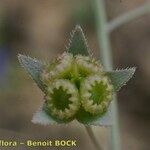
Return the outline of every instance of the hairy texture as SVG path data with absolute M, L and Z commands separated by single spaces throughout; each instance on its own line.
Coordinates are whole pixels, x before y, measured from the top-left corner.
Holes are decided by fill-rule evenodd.
M 111 102 L 114 91 L 118 91 L 133 75 L 135 71 L 135 68 L 128 68 L 123 70 L 119 70 L 107 72 L 104 70 L 100 62 L 96 60 L 89 54 L 89 50 L 86 39 L 80 26 L 77 25 L 71 35 L 71 39 L 69 40 L 69 44 L 66 51 L 59 57 L 53 60 L 52 62 L 44 63 L 36 59 L 22 55 L 17 55 L 20 63 L 33 79 L 44 93 L 45 95 L 45 102 L 36 113 L 33 117 L 33 123 L 39 123 L 44 125 L 48 124 L 63 123 L 67 123 L 75 119 L 84 124 L 89 125 L 99 125 L 106 126 L 111 125 Z
M 49 115 L 58 121 L 58 120 L 63 121 L 70 121 L 75 118 L 77 112 L 80 112 L 80 109 L 92 115 L 102 115 L 107 109 L 110 103 L 112 96 L 112 86 L 109 80 L 106 75 L 104 77 L 104 72 L 100 63 L 93 58 L 86 56 L 78 55 L 74 56 L 69 53 L 64 53 L 51 64 L 46 65 L 45 69 L 44 69 L 41 77 L 43 81 L 46 86 L 45 91 L 46 89 L 46 94 L 45 98 L 46 100 L 45 105 L 45 109 L 48 115 Z

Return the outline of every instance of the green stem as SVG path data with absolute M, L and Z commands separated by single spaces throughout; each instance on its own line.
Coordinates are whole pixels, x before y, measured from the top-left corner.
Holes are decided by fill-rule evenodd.
M 113 70 L 111 69 L 113 68 L 112 53 L 110 43 L 109 35 L 106 29 L 107 23 L 107 18 L 105 9 L 104 0 L 95 0 L 95 7 L 97 20 L 96 25 L 97 25 L 98 37 L 101 50 L 100 53 L 101 59 L 104 66 L 107 71 Z M 120 150 L 121 148 L 119 125 L 118 117 L 117 100 L 116 96 L 114 96 L 112 104 L 112 109 L 111 107 L 112 114 L 112 118 L 113 124 L 111 128 L 111 136 L 112 134 L 111 141 L 111 150 Z
M 105 71 L 111 71 L 112 69 L 112 56 L 111 49 L 110 45 L 109 36 L 106 30 L 107 21 L 107 17 L 105 12 L 105 8 L 103 0 L 95 0 L 95 4 L 96 18 L 97 16 L 96 21 L 96 25 L 98 34 L 98 38 L 101 50 L 100 52 L 101 60 L 105 69 L 107 70 Z
M 98 150 L 102 150 L 102 149 L 99 142 L 95 136 L 93 131 L 92 128 L 92 127 L 85 126 L 86 129 L 88 133 L 89 137 L 97 149 Z
M 111 32 L 112 31 L 118 27 L 126 23 L 127 23 L 132 20 L 137 18 L 138 17 L 139 17 L 148 13 L 150 13 L 150 3 L 146 4 L 145 4 L 139 7 L 124 14 L 120 16 L 109 22 L 109 25 L 108 23 L 107 28 L 108 32 Z

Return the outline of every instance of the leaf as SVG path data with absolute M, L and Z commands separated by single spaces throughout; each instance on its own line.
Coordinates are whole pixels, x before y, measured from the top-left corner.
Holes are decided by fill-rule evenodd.
M 87 125 L 101 126 L 112 126 L 112 118 L 111 111 L 112 103 L 111 103 L 106 113 L 101 117 L 96 120 L 89 123 Z
M 31 76 L 33 79 L 37 84 L 42 91 L 44 91 L 44 87 L 45 87 L 43 82 L 41 81 L 40 76 L 44 67 L 44 64 L 40 61 L 34 58 L 34 59 L 30 57 L 23 55 L 19 54 L 18 57 L 20 63 L 24 68 Z
M 53 124 L 57 124 L 56 121 L 54 121 L 51 117 L 46 114 L 44 110 L 40 109 L 42 110 L 37 111 L 33 116 L 32 122 L 36 124 L 46 125 Z
M 130 68 L 119 70 L 108 72 L 106 73 L 111 80 L 114 87 L 114 90 L 117 91 L 129 81 L 129 79 L 131 79 L 135 72 L 136 68 L 134 67 L 132 68 Z
M 68 52 L 74 54 L 72 55 L 76 55 L 79 54 L 88 56 L 89 54 L 89 49 L 87 44 L 86 39 L 83 32 L 81 27 L 78 25 L 77 25 L 71 35 L 71 39 L 69 40 L 69 44 L 67 50 Z

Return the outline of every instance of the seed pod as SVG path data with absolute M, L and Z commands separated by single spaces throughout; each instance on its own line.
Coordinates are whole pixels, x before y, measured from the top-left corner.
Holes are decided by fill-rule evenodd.
M 51 82 L 56 79 L 60 78 L 69 79 L 71 78 L 71 74 L 69 73 L 71 73 L 73 68 L 72 67 L 73 59 L 73 55 L 69 53 L 63 53 L 62 55 L 53 61 L 53 63 L 49 64 L 47 64 L 42 74 L 42 79 L 46 84 Z
M 68 53 L 64 53 L 62 56 L 57 59 L 51 64 L 47 66 L 42 75 L 44 81 L 46 85 L 46 96 L 45 109 L 48 114 L 55 119 L 60 122 L 66 122 L 70 121 L 76 117 L 78 119 L 83 117 L 85 119 L 94 118 L 101 115 L 106 111 L 111 99 L 112 93 L 112 87 L 106 76 L 104 76 L 104 72 L 100 63 L 91 57 L 79 55 L 74 56 Z M 68 92 L 74 91 L 72 94 Z M 79 106 L 81 102 L 82 106 Z
M 106 76 L 94 75 L 86 78 L 81 84 L 80 90 L 81 104 L 82 105 L 76 116 L 78 121 L 84 123 L 95 120 L 104 114 L 107 110 L 112 99 L 113 92 L 113 88 L 109 80 Z
M 77 54 L 75 58 L 77 66 L 79 75 L 82 77 L 86 77 L 92 74 L 99 73 L 101 74 L 103 71 L 103 69 L 100 63 L 94 59 L 87 56 L 78 55 Z
M 73 71 L 72 80 L 76 85 L 78 89 L 80 89 L 80 85 L 83 80 L 90 75 L 97 73 L 95 74 L 101 74 L 99 75 L 103 74 L 103 70 L 101 64 L 99 62 L 92 58 L 87 56 L 77 55 L 74 58 L 74 63 L 73 67 L 74 67 Z
M 49 85 L 47 89 L 47 93 L 45 97 L 46 101 L 45 102 L 45 110 L 47 113 L 49 115 L 55 119 L 56 121 L 61 122 L 67 122 L 73 120 L 80 106 L 79 95 L 78 96 L 78 91 L 76 88 L 70 81 L 62 79 L 57 79 Z

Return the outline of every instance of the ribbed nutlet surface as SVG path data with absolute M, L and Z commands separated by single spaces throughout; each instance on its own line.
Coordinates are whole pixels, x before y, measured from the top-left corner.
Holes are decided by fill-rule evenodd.
M 111 101 L 113 92 L 113 87 L 110 81 L 106 75 L 99 61 L 97 61 L 93 58 L 86 56 L 78 55 L 74 56 L 71 54 L 66 52 L 56 59 L 50 64 L 45 65 L 45 68 L 42 74 L 41 78 L 46 86 L 45 91 L 46 95 L 45 96 L 45 112 L 52 117 L 57 121 L 68 122 L 76 118 L 76 114 L 81 108 L 85 110 L 84 111 L 93 115 L 100 115 L 104 113 L 107 109 Z

